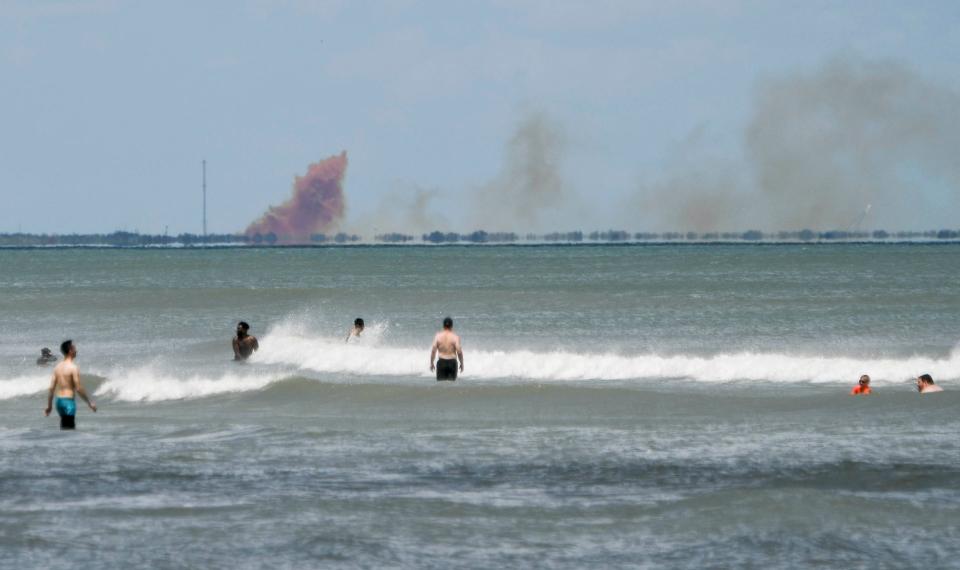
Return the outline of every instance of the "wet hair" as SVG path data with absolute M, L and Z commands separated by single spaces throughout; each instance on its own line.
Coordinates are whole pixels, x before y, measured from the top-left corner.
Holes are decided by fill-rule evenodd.
M 68 339 L 62 342 L 60 346 L 61 353 L 65 356 L 69 355 L 70 350 L 73 346 L 73 341 Z
M 443 328 L 444 328 L 448 329 L 453 327 L 453 322 L 452 318 L 448 317 L 445 317 L 442 322 Z
M 240 321 L 238 324 L 245 332 L 249 330 L 250 327 L 249 324 L 243 321 Z
M 364 320 L 361 318 L 356 318 L 354 321 L 354 326 L 361 328 L 364 328 Z
M 934 381 L 930 374 L 924 374 L 919 377 L 919 378 L 926 383 L 930 384 L 934 384 Z
M 865 382 L 869 383 L 870 381 L 870 376 L 865 374 L 864 374 L 860 376 L 859 382 L 867 381 Z

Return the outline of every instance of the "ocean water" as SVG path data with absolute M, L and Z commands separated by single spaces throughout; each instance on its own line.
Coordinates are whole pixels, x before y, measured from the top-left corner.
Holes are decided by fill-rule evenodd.
M 960 244 L 836 244 L 832 245 L 726 245 L 128 250 L 0 250 L 0 568 L 241 568 L 740 567 L 931 568 L 960 566 Z M 56 419 L 42 417 L 50 371 L 33 364 L 42 346 L 56 347 L 67 337 L 77 342 L 84 381 L 101 408 L 96 415 L 80 404 L 77 432 L 60 433 Z M 427 367 L 431 337 L 448 314 L 463 337 L 466 371 L 456 384 L 434 382 Z M 246 364 L 231 362 L 230 338 L 237 320 L 249 321 L 262 349 Z M 946 392 L 920 396 L 911 378 L 930 372 Z M 846 395 L 861 373 L 871 374 L 876 394 L 862 399 Z M 343 342 L 350 325 L 359 315 L 368 325 L 360 341 Z

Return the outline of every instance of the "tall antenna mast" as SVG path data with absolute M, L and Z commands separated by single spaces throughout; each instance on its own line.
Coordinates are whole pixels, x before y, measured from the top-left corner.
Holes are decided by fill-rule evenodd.
M 202 171 L 203 175 L 202 179 L 203 197 L 203 219 L 202 223 L 203 235 L 203 242 L 206 243 L 207 239 L 207 227 L 206 204 L 206 161 L 205 158 L 202 162 Z
M 867 204 L 867 206 L 854 223 L 853 223 L 847 228 L 847 232 L 850 232 L 852 229 L 859 232 L 862 224 L 872 208 L 872 204 Z

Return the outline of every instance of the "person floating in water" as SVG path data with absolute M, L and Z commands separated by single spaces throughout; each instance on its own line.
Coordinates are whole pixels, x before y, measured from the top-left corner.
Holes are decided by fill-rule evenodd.
M 437 333 L 432 346 L 430 358 L 430 368 L 431 372 L 435 370 L 437 380 L 442 381 L 446 380 L 453 381 L 457 379 L 457 362 L 459 358 L 459 373 L 464 371 L 464 360 L 460 337 L 453 332 L 453 321 L 449 316 L 443 319 L 443 330 Z M 435 359 L 439 353 L 439 361 Z
M 356 318 L 354 321 L 353 326 L 346 337 L 345 342 L 349 342 L 352 337 L 360 337 L 363 331 L 365 326 L 363 318 Z
M 253 353 L 259 349 L 259 344 L 257 338 L 249 334 L 249 324 L 241 320 L 237 325 L 236 334 L 232 341 L 235 361 L 243 361 L 249 358 Z
M 44 416 L 50 416 L 54 403 L 54 393 L 56 392 L 55 406 L 61 421 L 61 430 L 75 429 L 75 422 L 76 410 L 75 395 L 79 394 L 94 413 L 98 410 L 95 403 L 91 401 L 81 383 L 79 367 L 74 362 L 77 356 L 77 349 L 71 340 L 66 340 L 60 346 L 65 359 L 54 368 L 51 384 L 48 393 L 47 405 L 44 411 Z
M 860 378 L 857 386 L 852 389 L 850 393 L 852 395 L 868 395 L 872 393 L 870 386 L 870 377 L 864 373 Z
M 917 378 L 916 383 L 918 391 L 922 394 L 941 392 L 943 392 L 943 389 L 935 384 L 930 374 L 923 374 Z
M 57 361 L 59 359 L 54 355 L 53 355 L 50 349 L 46 347 L 41 349 L 41 356 L 37 359 L 36 364 L 39 366 L 44 366 L 48 365 Z

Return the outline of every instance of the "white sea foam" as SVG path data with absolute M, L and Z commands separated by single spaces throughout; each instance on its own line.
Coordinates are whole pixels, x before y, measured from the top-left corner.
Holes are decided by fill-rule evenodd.
M 50 377 L 49 373 L 36 375 L 22 376 L 0 380 L 0 400 L 4 400 L 31 395 L 37 394 L 43 391 L 49 387 Z
M 869 358 L 742 352 L 710 356 L 641 354 L 633 355 L 595 353 L 471 350 L 466 353 L 466 377 L 484 379 L 521 379 L 541 381 L 618 380 L 680 378 L 703 382 L 761 381 L 784 383 L 797 382 L 819 383 L 854 382 L 862 373 L 870 374 L 875 383 L 898 383 L 928 372 L 938 379 L 954 380 L 960 377 L 960 347 L 948 357 L 939 359 L 920 355 L 907 358 Z M 429 346 L 417 348 L 384 346 L 378 338 L 347 344 L 340 339 L 304 336 L 279 326 L 264 337 L 263 344 L 269 347 L 256 355 L 256 362 L 293 367 L 304 371 L 360 375 L 429 377 Z
M 157 401 L 194 398 L 233 392 L 242 392 L 260 389 L 280 379 L 282 374 L 227 374 L 213 378 L 204 377 L 197 375 L 179 376 L 172 373 L 158 372 L 153 365 L 136 369 L 116 371 L 106 374 L 107 378 L 94 392 L 94 396 L 105 396 L 126 401 Z M 0 379 L 0 400 L 36 395 L 45 391 L 49 385 L 49 374 L 34 376 L 25 376 L 8 379 Z
M 110 375 L 97 391 L 97 395 L 111 397 L 117 400 L 151 402 L 198 398 L 221 394 L 259 390 L 281 379 L 284 375 L 277 373 L 257 373 L 252 371 L 248 374 L 233 373 L 214 377 L 204 377 L 196 374 L 184 377 L 156 371 L 152 366 L 134 370 L 121 372 Z
M 922 373 L 930 373 L 939 382 L 960 380 L 960 351 L 958 347 L 946 358 L 918 355 L 907 358 L 866 358 L 743 352 L 710 356 L 641 354 L 631 355 L 594 353 L 470 350 L 466 354 L 466 370 L 462 379 L 501 382 L 519 381 L 558 382 L 604 380 L 642 384 L 656 379 L 675 378 L 704 383 L 721 383 L 743 381 L 775 383 L 852 383 L 863 373 L 870 374 L 875 385 L 903 383 Z M 305 336 L 301 330 L 277 327 L 262 338 L 262 349 L 251 358 L 253 365 L 217 375 L 169 370 L 160 362 L 136 369 L 110 371 L 95 394 L 125 401 L 155 402 L 261 390 L 285 378 L 298 375 L 325 381 L 349 379 L 363 380 L 372 378 L 423 379 L 431 377 L 428 360 L 429 345 L 417 348 L 390 346 L 383 342 L 384 327 L 369 328 L 362 338 L 345 343 L 342 337 L 334 338 Z M 49 376 L 45 374 L 0 379 L 0 400 L 35 395 L 46 389 Z

